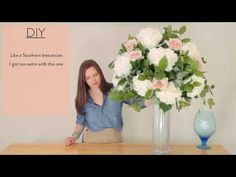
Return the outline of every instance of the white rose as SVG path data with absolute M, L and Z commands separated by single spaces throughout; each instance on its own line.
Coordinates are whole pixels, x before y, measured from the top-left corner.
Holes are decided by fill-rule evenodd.
M 150 50 L 147 57 L 149 59 L 151 63 L 157 66 L 158 66 L 161 59 L 162 59 L 165 55 L 168 61 L 168 64 L 166 69 L 164 70 L 169 71 L 171 71 L 172 70 L 174 65 L 178 59 L 178 57 L 176 53 L 175 54 L 173 50 L 167 48 L 167 49 L 161 47 L 159 48 L 154 48 L 150 49 Z
M 159 61 L 160 61 L 164 54 L 164 48 L 154 48 L 150 49 L 150 50 L 147 56 L 147 58 L 151 61 L 149 62 L 157 66 L 159 65 Z
M 118 84 L 121 79 L 122 78 L 116 78 L 116 75 L 114 75 L 112 81 L 113 84 L 116 90 L 121 91 L 124 89 L 125 85 L 126 84 L 120 85 L 118 85 Z
M 115 78 L 118 76 L 114 75 L 113 76 L 112 82 L 115 88 L 116 86 L 117 88 L 118 83 L 120 80 L 120 78 Z
M 181 91 L 177 88 L 175 86 L 173 82 L 170 82 L 167 87 L 159 92 L 156 92 L 156 97 L 160 99 L 160 101 L 167 104 L 171 104 L 171 105 L 175 104 L 176 99 L 179 100 L 181 99 Z
M 142 28 L 136 36 L 137 38 L 144 47 L 150 49 L 158 45 L 158 44 L 161 40 L 162 39 L 162 35 L 158 29 L 148 28 L 144 28 L 143 30 Z
M 133 87 L 136 92 L 141 96 L 145 96 L 145 95 L 148 90 L 150 86 L 151 82 L 150 80 L 146 80 L 142 81 L 138 79 L 139 75 L 136 76 L 132 79 L 133 83 Z
M 187 96 L 192 98 L 200 94 L 203 89 L 205 85 L 205 79 L 201 77 L 195 76 L 197 75 L 192 75 L 191 77 L 184 81 L 184 83 L 186 83 L 191 82 L 189 83 L 193 84 L 193 82 L 198 82 L 202 85 L 196 86 L 195 85 L 193 89 L 192 92 L 188 92 L 187 95 Z
M 181 49 L 181 51 L 185 52 L 189 51 L 188 54 L 188 56 L 192 58 L 193 59 L 197 60 L 199 64 L 199 68 L 202 68 L 203 64 L 201 57 L 201 56 L 200 52 L 197 47 L 193 42 L 188 42 L 190 43 L 187 43 L 184 45 L 183 46 Z
M 175 54 L 173 50 L 169 49 L 165 49 L 166 54 L 165 54 L 167 58 L 168 62 L 167 68 L 165 70 L 169 72 L 170 71 L 172 70 L 175 63 L 177 62 L 178 58 L 177 54 L 176 53 Z
M 118 77 L 125 76 L 129 75 L 129 74 L 132 68 L 132 65 L 130 64 L 130 60 L 126 55 L 122 54 L 122 55 L 117 56 L 116 61 L 115 59 L 113 71 L 115 72 L 115 75 L 120 76 Z
M 196 45 L 192 42 L 187 42 L 189 43 L 184 44 L 181 49 L 181 51 L 188 52 L 186 51 L 190 51 L 188 53 L 188 56 L 192 58 L 197 60 L 201 59 L 201 56 L 199 51 Z

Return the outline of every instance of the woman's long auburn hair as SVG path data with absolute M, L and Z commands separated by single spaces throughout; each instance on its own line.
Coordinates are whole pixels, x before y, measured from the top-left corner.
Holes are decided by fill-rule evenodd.
M 81 64 L 79 71 L 78 81 L 77 88 L 77 94 L 75 100 L 75 107 L 78 115 L 79 114 L 83 114 L 81 111 L 85 104 L 86 104 L 89 87 L 86 82 L 85 75 L 86 70 L 91 67 L 94 67 L 100 76 L 100 86 L 99 86 L 102 92 L 105 93 L 109 92 L 110 90 L 113 86 L 113 84 L 109 83 L 106 81 L 102 71 L 98 64 L 94 60 L 90 59 L 86 60 Z

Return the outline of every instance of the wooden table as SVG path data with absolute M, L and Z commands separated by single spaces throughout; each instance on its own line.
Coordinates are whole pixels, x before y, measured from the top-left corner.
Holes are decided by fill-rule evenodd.
M 0 154 L 5 155 L 11 155 L 15 154 L 20 155 L 38 154 L 51 155 L 108 155 L 153 155 L 153 144 L 132 144 L 122 143 L 100 144 L 94 144 L 84 143 L 82 144 L 77 144 L 70 146 L 65 146 L 62 144 L 12 144 L 7 147 Z M 196 148 L 196 145 L 172 145 L 168 154 L 185 155 L 226 155 L 230 153 L 220 145 L 213 145 L 211 149 L 207 150 L 200 150 Z

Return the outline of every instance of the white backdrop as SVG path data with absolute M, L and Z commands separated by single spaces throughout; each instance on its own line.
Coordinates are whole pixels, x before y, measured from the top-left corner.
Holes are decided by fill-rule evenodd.
M 140 28 L 149 27 L 157 27 L 162 31 L 164 26 L 171 24 L 173 28 L 178 28 L 185 24 L 187 27 L 186 37 L 190 37 L 197 45 L 202 54 L 208 62 L 204 67 L 207 72 L 208 81 L 217 87 L 213 90 L 216 104 L 213 110 L 215 114 L 217 126 L 216 132 L 210 139 L 209 144 L 221 144 L 232 153 L 236 155 L 236 96 L 235 92 L 236 80 L 236 73 L 235 69 L 236 61 L 236 23 L 169 23 L 68 23 L 71 27 L 71 35 L 70 75 L 70 106 L 71 108 L 69 117 L 41 117 L 37 116 L 33 117 L 5 117 L 0 113 L 0 150 L 12 143 L 22 143 L 26 142 L 37 143 L 41 142 L 46 143 L 59 142 L 63 143 L 64 138 L 72 133 L 74 128 L 76 113 L 74 107 L 74 98 L 76 94 L 77 79 L 80 65 L 85 59 L 91 58 L 97 61 L 101 67 L 107 80 L 111 82 L 112 76 L 112 71 L 108 68 L 108 64 L 116 57 L 122 42 L 126 41 L 128 34 L 136 34 Z M 139 113 L 134 112 L 133 109 L 124 106 L 123 112 L 124 122 L 123 137 L 126 142 L 151 142 L 152 112 L 152 107 L 144 109 Z M 176 144 L 198 144 L 199 140 L 193 129 L 193 120 L 196 113 L 202 102 L 197 100 L 193 102 L 192 106 L 180 112 L 173 110 L 171 112 L 171 143 Z M 3 44 L 0 42 L 0 50 Z M 0 94 L 2 89 L 0 84 Z M 1 109 L 2 102 L 0 102 Z

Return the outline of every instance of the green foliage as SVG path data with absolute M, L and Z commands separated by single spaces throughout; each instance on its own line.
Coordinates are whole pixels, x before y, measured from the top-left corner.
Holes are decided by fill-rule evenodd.
M 186 32 L 186 28 L 187 30 L 186 26 L 182 26 L 179 30 L 179 34 L 181 35 Z
M 205 86 L 201 92 L 200 95 L 201 97 L 205 97 L 206 95 L 209 91 L 209 87 L 210 86 L 206 85 Z
M 128 40 L 131 40 L 136 38 L 134 37 L 133 36 L 129 34 L 128 36 Z
M 145 99 L 151 99 L 153 95 L 154 91 L 149 89 L 145 95 Z
M 118 83 L 118 85 L 122 85 L 126 82 L 126 78 L 121 79 Z
M 141 108 L 139 104 L 138 103 L 134 103 L 131 105 L 134 110 L 138 112 L 142 111 L 141 110 Z
M 124 45 L 122 43 L 122 48 L 120 49 L 119 54 L 121 54 L 127 51 Z
M 203 56 L 201 59 L 204 64 L 208 63 L 207 62 L 204 58 Z
M 168 61 L 165 55 L 159 62 L 159 70 L 164 71 L 168 65 Z
M 139 80 L 144 81 L 146 79 L 145 75 L 140 75 L 138 78 Z
M 188 83 L 183 86 L 183 91 L 189 92 L 193 92 L 192 91 L 194 87 L 192 84 Z
M 114 60 L 107 66 L 111 69 L 113 69 L 114 68 L 114 64 L 115 60 Z
M 187 101 L 179 101 L 179 107 L 178 111 L 179 111 L 184 108 L 190 106 L 191 103 Z
M 207 101 L 210 108 L 211 109 L 213 108 L 211 107 L 215 105 L 215 104 L 212 98 L 209 98 L 208 101 Z
M 195 81 L 192 83 L 194 84 L 192 85 L 197 87 L 201 85 L 201 83 L 196 81 Z
M 153 76 L 155 77 L 155 78 L 159 80 L 164 79 L 166 76 L 165 72 L 161 71 Z
M 145 48 L 140 44 L 142 43 L 138 43 L 137 47 L 141 50 L 143 56 L 144 54 L 145 56 Z
M 136 95 L 134 92 L 130 91 L 125 92 L 116 90 L 113 90 L 109 92 L 109 97 L 113 100 L 117 101 L 129 99 L 134 98 Z
M 204 77 L 204 72 L 198 71 L 200 70 L 196 70 L 195 69 L 194 74 L 199 77 Z
M 211 85 L 210 88 L 213 89 L 216 87 L 213 85 Z
M 164 112 L 164 113 L 168 111 L 172 108 L 172 105 L 163 103 L 162 101 L 159 105 L 160 107 Z
M 191 39 L 190 38 L 186 38 L 181 40 L 183 43 L 187 43 L 191 41 Z

